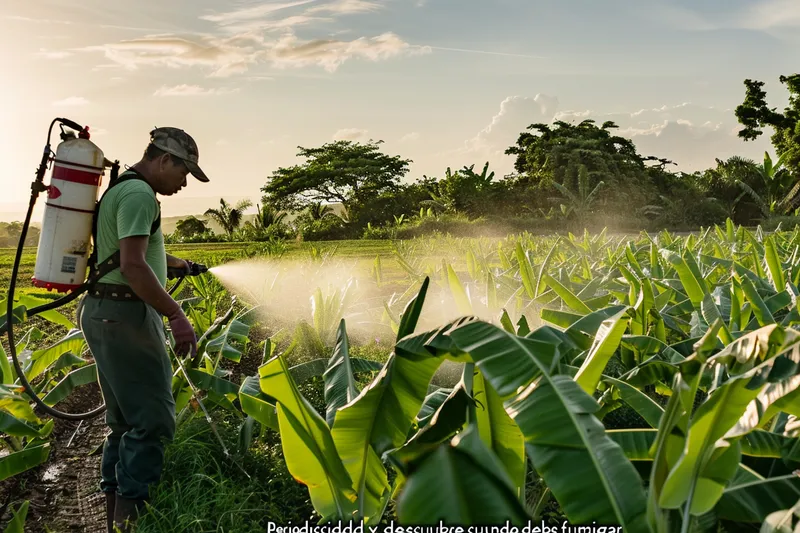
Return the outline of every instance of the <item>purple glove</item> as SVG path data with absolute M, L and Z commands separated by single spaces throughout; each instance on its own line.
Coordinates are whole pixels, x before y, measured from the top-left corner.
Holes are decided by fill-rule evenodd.
M 175 340 L 175 345 L 174 350 L 176 354 L 181 357 L 185 356 L 191 350 L 192 357 L 196 354 L 197 348 L 197 344 L 195 332 L 191 324 L 179 306 L 177 306 L 175 311 L 167 317 L 169 321 L 171 331 Z

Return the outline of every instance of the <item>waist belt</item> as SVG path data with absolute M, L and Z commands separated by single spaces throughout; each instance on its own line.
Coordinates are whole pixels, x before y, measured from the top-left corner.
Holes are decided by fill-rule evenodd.
M 97 283 L 87 292 L 90 296 L 98 298 L 107 298 L 111 300 L 122 301 L 142 301 L 130 287 L 126 285 L 101 283 Z

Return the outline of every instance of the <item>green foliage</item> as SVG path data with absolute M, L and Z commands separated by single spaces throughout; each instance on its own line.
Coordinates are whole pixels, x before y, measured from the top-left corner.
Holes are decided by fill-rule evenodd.
M 410 161 L 380 153 L 379 146 L 383 141 L 371 142 L 364 144 L 347 141 L 337 141 L 318 148 L 299 148 L 298 156 L 308 159 L 304 164 L 275 170 L 262 190 L 265 201 L 281 209 L 298 211 L 316 202 L 341 202 L 350 213 L 357 211 L 358 207 L 385 192 L 398 188 L 400 180 L 407 172 Z
M 242 222 L 244 211 L 252 205 L 252 202 L 245 200 L 240 201 L 235 207 L 230 205 L 222 198 L 220 200 L 220 207 L 215 209 L 209 208 L 204 214 L 215 220 L 223 229 L 227 233 L 229 237 L 233 236 L 234 232 L 239 228 Z
M 0 247 L 16 247 L 21 236 L 23 223 L 16 221 L 11 223 L 4 222 L 0 222 Z M 32 226 L 28 229 L 25 246 L 37 246 L 39 239 L 40 231 L 38 227 Z
M 190 216 L 179 221 L 176 226 L 175 232 L 175 236 L 182 239 L 187 239 L 210 232 L 206 221 L 203 221 L 193 216 Z
M 800 73 L 787 76 L 783 75 L 779 77 L 780 83 L 786 86 L 789 96 L 789 104 L 781 114 L 768 106 L 766 99 L 766 93 L 763 89 L 764 82 L 750 79 L 745 79 L 744 84 L 746 89 L 744 101 L 735 110 L 735 114 L 740 123 L 744 126 L 738 133 L 739 137 L 747 141 L 755 140 L 763 134 L 762 129 L 768 126 L 772 127 L 774 132 L 770 139 L 779 156 L 785 156 L 785 165 L 790 172 L 796 175 L 800 169 L 800 130 L 797 126 L 800 119 Z
M 388 508 L 396 508 L 400 523 L 429 524 L 446 517 L 463 524 L 527 520 L 540 513 L 544 498 L 531 508 L 523 490 L 528 458 L 538 477 L 571 523 L 614 523 L 633 531 L 683 531 L 728 520 L 754 524 L 792 505 L 800 493 L 800 484 L 788 474 L 795 466 L 796 430 L 774 420 L 800 415 L 796 327 L 800 322 L 795 300 L 800 263 L 794 251 L 800 232 L 765 237 L 728 223 L 685 238 L 665 233 L 619 241 L 602 235 L 564 238 L 550 243 L 516 237 L 496 250 L 503 272 L 494 271 L 497 283 L 478 291 L 476 282 L 491 272 L 485 252 L 468 247 L 468 276 L 462 280 L 448 262 L 433 271 L 398 321 L 395 347 L 380 372 L 363 389 L 354 381 L 344 321 L 339 321 L 338 340 L 326 372 L 326 418 L 304 398 L 282 356 L 275 355 L 261 371 L 261 391 L 283 415 L 278 424 L 290 472 L 310 489 L 322 522 L 357 515 L 378 523 Z M 500 326 L 469 315 L 419 333 L 414 330 L 431 280 L 440 278 L 462 314 L 481 309 L 481 299 L 496 313 L 500 302 L 512 303 L 515 315 L 535 305 L 545 323 L 530 329 L 522 315 L 516 329 L 504 310 Z M 462 379 L 453 389 L 437 389 L 432 378 L 444 360 L 463 366 Z M 405 258 L 409 276 L 419 275 L 421 266 Z M 630 416 L 614 416 L 625 408 Z
M 328 214 L 318 219 L 314 219 L 312 214 L 308 213 L 303 213 L 295 219 L 295 224 L 298 234 L 303 240 L 310 241 L 336 240 L 351 237 L 351 231 L 346 222 L 341 218 L 332 214 Z
M 490 163 L 486 162 L 480 174 L 474 171 L 474 164 L 469 167 L 465 166 L 454 173 L 447 167 L 445 177 L 439 180 L 432 180 L 426 176 L 422 179 L 428 180 L 430 200 L 421 205 L 431 205 L 437 213 L 441 212 L 449 214 L 461 213 L 473 218 L 485 214 L 491 210 L 491 195 L 500 185 L 493 181 L 495 173 L 488 171 Z
M 259 445 L 254 445 L 239 459 L 250 476 L 246 477 L 222 452 L 207 422 L 201 418 L 194 418 L 178 426 L 174 442 L 165 449 L 165 467 L 162 481 L 153 491 L 149 507 L 137 523 L 137 533 L 163 533 L 176 531 L 217 530 L 235 533 L 266 531 L 268 522 L 300 524 L 314 511 L 306 492 L 292 477 L 280 452 L 277 433 L 266 433 Z M 236 447 L 241 420 L 229 413 L 214 412 L 213 419 L 229 449 Z

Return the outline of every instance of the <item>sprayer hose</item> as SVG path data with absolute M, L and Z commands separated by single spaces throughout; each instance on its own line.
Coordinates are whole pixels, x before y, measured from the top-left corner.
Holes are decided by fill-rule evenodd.
M 77 414 L 61 412 L 45 404 L 38 396 L 29 383 L 19 362 L 16 351 L 13 328 L 14 316 L 13 312 L 14 302 L 14 293 L 24 245 L 26 239 L 31 217 L 38 193 L 37 183 L 41 184 L 41 179 L 43 178 L 44 168 L 40 166 L 37 176 L 37 181 L 33 183 L 31 197 L 25 220 L 22 229 L 12 270 L 11 278 L 7 300 L 6 329 L 11 356 L 16 372 L 26 391 L 40 408 L 52 416 L 68 420 L 83 420 L 95 417 L 106 410 L 105 403 L 91 411 Z M 57 118 L 51 124 L 46 146 L 42 161 L 46 166 L 46 160 L 49 155 L 50 135 Z

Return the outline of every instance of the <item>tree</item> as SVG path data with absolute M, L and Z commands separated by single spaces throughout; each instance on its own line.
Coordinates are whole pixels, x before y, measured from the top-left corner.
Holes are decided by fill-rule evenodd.
M 349 141 L 337 141 L 318 148 L 299 147 L 298 156 L 308 159 L 302 164 L 276 170 L 261 189 L 264 194 L 264 201 L 272 204 L 280 209 L 300 211 L 315 202 L 342 203 L 349 214 L 354 217 L 360 207 L 384 193 L 399 190 L 401 178 L 408 172 L 408 164 L 413 161 L 383 154 L 378 150 L 383 141 L 371 141 L 366 144 Z
M 309 205 L 309 213 L 312 220 L 321 220 L 326 216 L 330 214 L 334 214 L 334 209 L 329 205 L 324 204 L 321 202 L 314 202 Z
M 252 202 L 248 200 L 241 200 L 235 207 L 231 207 L 224 199 L 220 199 L 220 208 L 216 209 L 208 209 L 204 214 L 215 220 L 223 229 L 231 238 L 234 232 L 238 229 L 242 222 L 245 210 L 251 206 Z
M 252 223 L 248 222 L 247 224 L 257 231 L 263 231 L 280 224 L 285 220 L 288 215 L 286 212 L 279 211 L 269 205 L 264 205 L 262 210 L 260 205 L 257 208 L 257 215 Z
M 493 188 L 495 172 L 489 172 L 489 162 L 486 162 L 480 174 L 474 171 L 475 165 L 465 166 L 460 170 L 452 172 L 450 167 L 447 168 L 443 179 L 434 182 L 429 193 L 431 198 L 423 205 L 429 205 L 440 211 L 455 213 L 463 213 L 475 217 L 492 210 L 493 204 L 488 197 Z M 431 179 L 424 175 L 425 180 Z
M 18 221 L 8 223 L 0 222 L 0 246 L 5 247 L 17 247 L 22 233 L 23 223 Z M 38 227 L 30 225 L 27 234 L 24 246 L 37 246 L 39 241 L 40 231 Z
M 590 191 L 588 184 L 589 180 L 586 167 L 582 165 L 579 170 L 578 183 L 575 191 L 571 191 L 566 187 L 556 182 L 553 183 L 554 187 L 558 189 L 564 196 L 568 203 L 565 207 L 566 214 L 573 213 L 581 224 L 585 223 L 587 219 L 587 215 L 591 212 L 599 192 L 606 183 L 602 181 L 598 182 Z
M 569 179 L 576 186 L 581 165 L 586 167 L 592 188 L 599 181 L 609 182 L 623 175 L 641 172 L 644 168 L 644 164 L 631 140 L 611 134 L 610 130 L 618 126 L 608 120 L 599 129 L 592 120 L 585 120 L 576 125 L 557 120 L 552 126 L 544 124 L 533 124 L 526 129 L 540 133 L 540 136 L 524 131 L 519 137 L 516 146 L 510 147 L 504 152 L 509 155 L 516 155 L 515 170 L 529 177 L 547 178 L 566 186 Z
M 773 108 L 769 108 L 766 101 L 766 93 L 763 89 L 764 82 L 747 79 L 744 82 L 746 89 L 744 102 L 734 110 L 738 121 L 745 127 L 738 132 L 738 136 L 746 141 L 754 140 L 764 133 L 760 130 L 770 125 L 774 130 L 771 141 L 779 157 L 784 156 L 784 165 L 789 172 L 796 175 L 800 169 L 800 128 L 798 124 L 800 120 L 800 73 L 788 76 L 779 76 L 780 82 L 786 85 L 789 95 L 789 106 L 785 108 L 783 113 L 779 113 Z
M 199 219 L 193 216 L 190 216 L 185 219 L 180 220 L 176 225 L 175 233 L 178 237 L 185 238 L 190 238 L 208 231 L 207 222 Z
M 783 166 L 787 152 L 774 163 L 766 151 L 764 157 L 764 161 L 761 165 L 748 160 L 752 175 L 756 181 L 755 187 L 743 179 L 737 179 L 736 183 L 748 194 L 761 210 L 762 216 L 766 218 L 779 212 L 783 206 L 780 205 L 785 197 L 793 179 L 791 175 Z
M 290 229 L 285 222 L 288 215 L 286 212 L 279 211 L 270 205 L 267 204 L 263 205 L 257 205 L 257 213 L 253 220 L 247 222 L 243 225 L 241 237 L 246 240 L 263 240 L 272 237 L 285 237 L 290 233 Z
M 670 161 L 651 157 L 646 159 L 639 155 L 633 142 L 612 132 L 618 125 L 608 120 L 599 128 L 593 120 L 585 120 L 577 124 L 557 121 L 550 125 L 538 123 L 531 125 L 519 135 L 516 146 L 509 147 L 504 153 L 516 156 L 515 169 L 520 175 L 507 187 L 518 195 L 519 184 L 526 187 L 531 191 L 526 194 L 532 205 L 527 207 L 544 207 L 556 183 L 568 191 L 585 191 L 584 199 L 591 198 L 594 208 L 602 205 L 616 213 L 632 205 L 646 205 L 652 201 L 658 201 L 658 191 L 661 185 L 674 181 L 674 177 L 664 169 Z M 661 162 L 660 166 L 646 166 L 645 161 L 653 160 Z M 602 181 L 605 186 L 591 194 Z
M 749 159 L 738 156 L 732 156 L 725 160 L 715 159 L 716 165 L 701 172 L 696 172 L 689 176 L 700 196 L 713 199 L 726 210 L 726 217 L 731 218 L 734 223 L 748 225 L 757 223 L 762 215 L 761 209 L 746 191 L 745 187 L 760 191 L 762 187 L 758 180 L 755 162 Z

